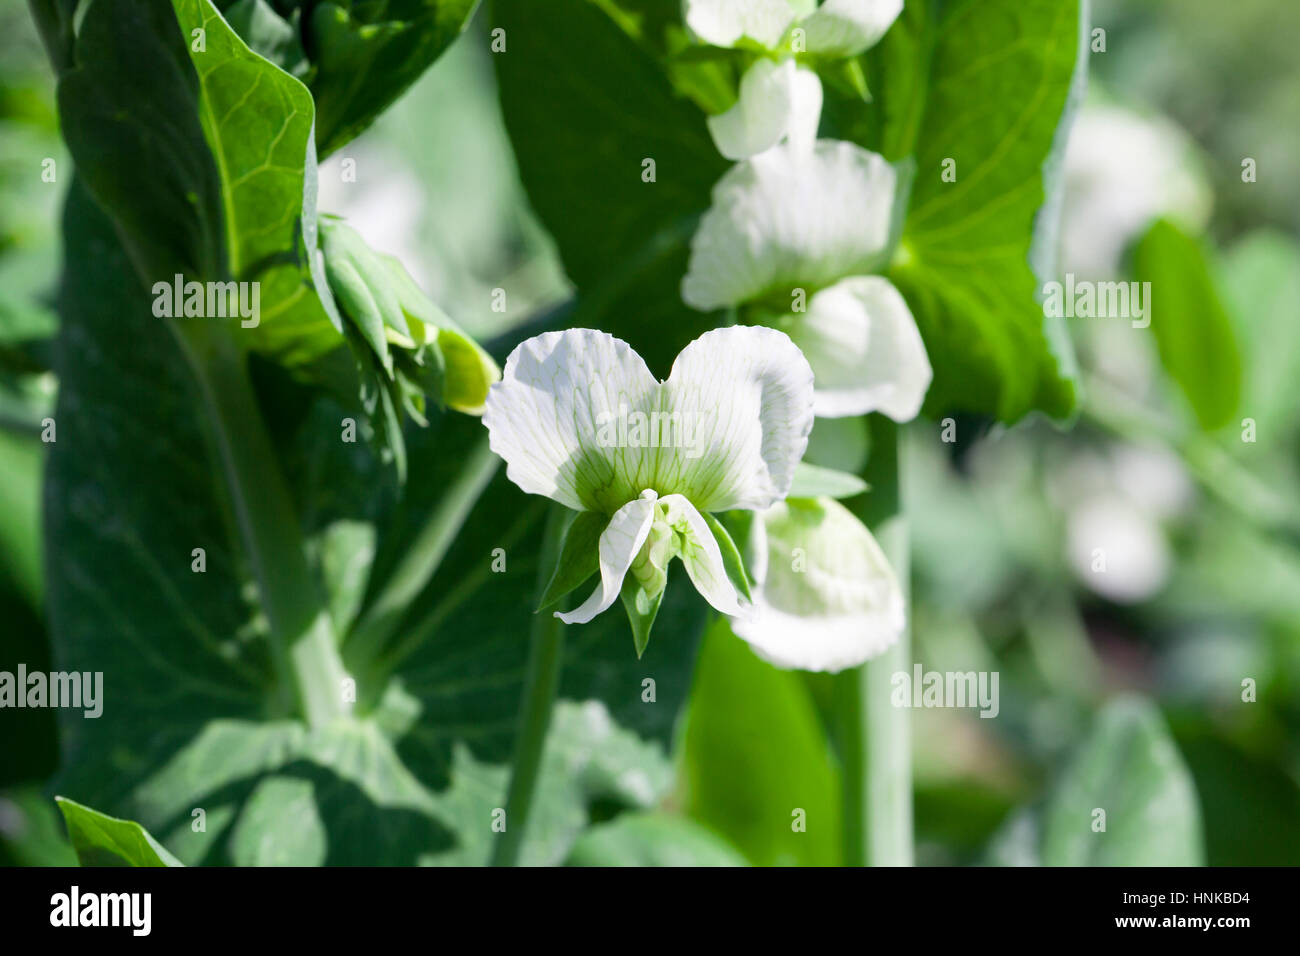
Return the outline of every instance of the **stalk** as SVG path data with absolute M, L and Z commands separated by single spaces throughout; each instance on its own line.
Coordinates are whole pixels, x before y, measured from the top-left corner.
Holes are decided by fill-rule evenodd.
M 545 741 L 562 668 L 564 626 L 548 608 L 535 614 L 530 635 L 530 649 L 520 713 L 518 734 L 506 804 L 506 830 L 498 836 L 491 859 L 492 866 L 513 866 L 517 864 L 543 754 Z M 558 556 L 565 515 L 559 506 L 553 506 L 548 516 L 541 551 L 541 562 L 538 571 L 537 594 L 540 601 Z
M 378 657 L 394 634 L 408 608 L 432 578 L 470 513 L 496 472 L 500 459 L 491 451 L 485 434 L 475 445 L 457 476 L 390 576 L 384 583 L 354 628 L 348 642 L 348 660 L 354 664 L 367 665 Z
M 272 655 L 281 694 L 278 710 L 295 710 L 314 729 L 348 713 L 342 691 L 344 670 L 326 608 L 307 563 L 302 532 L 291 495 L 279 468 L 248 377 L 246 359 L 222 331 L 195 327 L 177 336 L 193 367 L 238 533 L 249 561 L 271 630 Z
M 896 572 L 908 609 L 908 625 L 893 648 L 860 667 L 837 674 L 834 689 L 834 730 L 843 764 L 844 863 L 853 866 L 910 866 L 913 861 L 913 847 L 910 710 L 891 706 L 891 675 L 911 670 L 909 560 L 905 515 L 900 493 L 897 424 L 879 414 L 871 416 L 871 455 L 864 477 L 872 487 L 855 512 L 872 531 Z

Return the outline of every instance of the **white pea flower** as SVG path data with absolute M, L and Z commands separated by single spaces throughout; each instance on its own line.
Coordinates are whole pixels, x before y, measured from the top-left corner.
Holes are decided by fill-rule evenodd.
M 754 517 L 745 549 L 746 564 L 755 586 L 753 612 L 733 622 L 733 630 L 760 656 L 779 667 L 832 672 L 859 665 L 896 643 L 905 625 L 904 598 L 893 569 L 869 530 L 847 509 L 832 498 L 789 499 Z
M 733 167 L 714 187 L 711 205 L 694 236 L 688 270 L 682 284 L 682 299 L 695 309 L 710 310 L 752 303 L 789 310 L 797 295 L 810 296 L 803 311 L 784 311 L 772 320 L 799 345 L 813 369 L 816 383 L 816 415 L 834 417 L 879 411 L 901 422 L 916 417 L 933 375 L 928 357 L 907 303 L 886 279 L 865 274 L 880 266 L 889 241 L 897 174 L 884 158 L 847 141 L 821 140 L 806 149 L 793 139 Z
M 843 417 L 876 410 L 901 423 L 917 417 L 932 378 L 932 371 L 920 333 L 901 293 L 887 280 L 878 276 L 857 276 L 843 280 L 814 294 L 805 314 L 793 314 L 783 326 L 815 371 L 815 415 L 822 417 Z
M 684 20 L 692 32 L 704 42 L 720 47 L 755 46 L 770 51 L 787 50 L 831 57 L 854 57 L 877 43 L 884 35 L 903 9 L 903 0 L 826 0 L 819 4 L 814 0 L 684 0 Z
M 793 59 L 779 61 L 760 59 L 751 65 L 741 80 L 737 102 L 731 109 L 707 120 L 709 131 L 720 153 L 728 159 L 739 160 L 764 152 L 787 138 L 799 152 L 807 152 L 815 141 L 823 100 L 821 81 L 813 70 L 798 67 Z
M 569 624 L 588 622 L 622 595 L 641 651 L 665 586 L 669 561 L 678 556 L 699 593 L 716 609 L 732 616 L 746 613 L 744 573 L 734 546 L 710 512 L 766 509 L 787 494 L 813 423 L 812 369 L 788 337 L 775 329 L 731 326 L 706 333 L 680 352 L 666 381 L 658 381 L 630 345 L 606 333 L 585 328 L 546 333 L 522 342 L 508 357 L 501 381 L 491 386 L 483 418 L 493 450 L 507 463 L 507 477 L 526 493 L 543 495 L 581 514 L 570 527 L 556 577 L 562 578 L 568 562 L 580 568 L 567 593 L 593 570 L 600 580 L 589 598 L 573 611 L 556 615 Z

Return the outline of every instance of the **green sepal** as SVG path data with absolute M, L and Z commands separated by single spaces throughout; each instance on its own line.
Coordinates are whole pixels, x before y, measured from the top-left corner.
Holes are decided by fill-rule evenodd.
M 540 611 L 554 604 L 585 582 L 599 570 L 599 540 L 609 521 L 608 517 L 595 512 L 571 512 L 564 529 L 559 559 L 536 610 Z
M 658 594 L 652 596 L 630 575 L 625 578 L 620 595 L 627 613 L 633 636 L 637 658 L 641 658 L 649 642 L 651 631 L 666 589 L 660 590 Z
M 795 467 L 794 478 L 786 498 L 806 498 L 829 497 L 839 499 L 850 498 L 869 490 L 869 485 L 858 476 L 838 470 L 801 462 Z
M 725 571 L 734 588 L 749 602 L 753 602 L 748 575 L 740 552 L 726 528 L 719 520 L 705 511 L 702 515 L 719 547 Z M 748 518 L 750 513 L 743 513 Z

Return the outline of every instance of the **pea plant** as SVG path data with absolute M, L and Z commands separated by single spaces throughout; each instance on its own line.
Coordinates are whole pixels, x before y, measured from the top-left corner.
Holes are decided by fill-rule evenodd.
M 62 712 L 56 792 L 82 862 L 118 857 L 137 864 L 500 864 L 745 862 L 703 822 L 671 811 L 731 768 L 699 735 L 710 715 L 686 705 L 694 679 L 725 683 L 764 661 L 817 682 L 819 732 L 841 780 L 834 813 L 809 794 L 773 838 L 828 842 L 844 864 L 912 863 L 909 711 L 892 703 L 898 673 L 911 674 L 908 537 L 899 434 L 912 420 L 1017 422 L 1034 412 L 1067 424 L 1077 403 L 1068 339 L 1038 297 L 1054 268 L 1060 152 L 1085 80 L 1087 13 L 1084 0 L 494 0 L 475 16 L 478 0 L 30 0 L 57 82 L 58 119 L 74 168 L 62 221 L 64 255 L 56 365 L 60 388 L 44 492 L 49 612 L 56 665 L 105 675 L 102 717 Z M 486 46 L 521 181 L 573 287 L 561 307 L 517 315 L 497 338 L 482 337 L 412 277 L 414 266 L 372 247 L 358 225 L 318 206 L 319 162 L 351 145 L 454 41 Z M 784 713 L 781 694 L 757 681 L 730 706 Z

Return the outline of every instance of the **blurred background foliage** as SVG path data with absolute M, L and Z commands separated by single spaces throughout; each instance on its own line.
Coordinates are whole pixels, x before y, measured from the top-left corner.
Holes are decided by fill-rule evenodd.
M 1177 322 L 1136 330 L 1124 319 L 1070 320 L 1082 372 L 1082 411 L 1069 431 L 1035 417 L 1009 429 L 976 418 L 913 425 L 905 449 L 906 498 L 912 519 L 915 658 L 929 671 L 999 671 L 1002 706 L 997 720 L 959 709 L 913 710 L 917 857 L 919 864 L 1193 862 L 1216 864 L 1300 864 L 1300 402 L 1292 389 L 1300 373 L 1300 78 L 1294 55 L 1300 5 L 1238 0 L 1228 16 L 1215 0 L 1096 1 L 1092 15 L 1107 48 L 1090 56 L 1090 91 L 1067 156 L 1060 271 L 1098 279 L 1138 279 L 1177 289 Z M 425 288 L 481 340 L 565 309 L 571 285 L 520 184 L 496 91 L 484 13 L 472 30 L 359 139 L 321 165 L 320 209 L 345 215 L 375 249 L 399 256 Z M 572 852 L 571 862 L 825 864 L 838 862 L 839 772 L 823 726 L 831 685 L 825 677 L 773 670 L 716 623 L 702 640 L 689 700 L 673 739 L 676 781 L 655 812 L 618 816 L 589 830 Z M 60 207 L 68 179 L 47 66 L 24 4 L 0 3 L 0 638 L 0 670 L 49 669 L 40 550 L 41 425 L 58 388 L 49 371 Z M 59 760 L 52 710 L 5 712 L 0 781 L 0 863 L 41 864 L 73 859 L 45 784 Z M 1079 801 L 1097 779 L 1115 783 L 1104 800 L 1153 801 L 1191 837 L 1166 847 L 1129 833 L 1134 855 L 1092 855 L 1063 832 L 1055 808 Z M 828 429 L 813 439 L 842 457 L 851 443 Z M 791 807 L 807 811 L 808 833 L 790 831 Z M 46 157 L 61 171 L 55 184 L 41 180 Z M 343 182 L 343 160 L 356 161 L 357 183 Z M 1107 552 L 1107 572 L 1093 571 L 1094 548 Z M 1244 159 L 1256 161 L 1255 182 L 1242 181 Z M 1256 701 L 1242 703 L 1245 679 L 1256 685 Z M 493 310 L 496 289 L 504 289 L 510 308 Z

